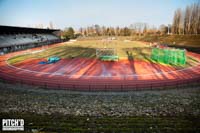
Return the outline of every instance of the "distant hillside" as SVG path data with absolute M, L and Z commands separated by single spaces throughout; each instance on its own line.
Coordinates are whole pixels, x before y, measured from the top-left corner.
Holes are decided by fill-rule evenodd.
M 158 42 L 162 44 L 167 44 L 169 46 L 180 48 L 184 48 L 190 51 L 191 51 L 195 52 L 200 53 L 200 35 L 146 35 L 142 36 L 120 36 L 114 37 L 118 40 L 128 40 L 137 41 L 154 42 Z M 101 40 L 106 38 L 110 38 L 112 36 L 98 36 L 94 37 L 81 37 L 77 39 L 79 40 Z
M 151 42 L 157 42 L 169 44 L 176 44 L 181 46 L 185 46 L 200 47 L 200 35 L 165 35 L 161 36 L 155 35 L 148 35 L 150 36 L 145 36 L 137 37 L 139 36 L 134 36 L 132 39 L 144 41 Z
M 168 44 L 166 45 L 171 46 L 181 48 L 186 48 L 187 50 L 195 52 L 200 53 L 200 35 L 162 35 L 164 36 L 153 35 L 149 36 L 151 35 L 147 36 L 139 36 L 141 37 L 136 36 L 132 37 L 132 40 L 144 41 L 151 42 L 159 42 L 163 44 Z

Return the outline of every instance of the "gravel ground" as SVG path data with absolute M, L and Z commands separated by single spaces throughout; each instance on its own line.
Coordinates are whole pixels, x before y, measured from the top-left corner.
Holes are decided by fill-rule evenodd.
M 47 90 L 34 87 L 27 86 L 13 85 L 2 83 L 0 81 L 0 112 L 4 113 L 13 112 L 28 112 L 40 114 L 49 114 L 60 113 L 65 115 L 86 116 L 183 116 L 185 115 L 200 116 L 200 87 L 179 89 L 164 90 L 146 91 L 122 92 L 73 92 L 61 90 Z

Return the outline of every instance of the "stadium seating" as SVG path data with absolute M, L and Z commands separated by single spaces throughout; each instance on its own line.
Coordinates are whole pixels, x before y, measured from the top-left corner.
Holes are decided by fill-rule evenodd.
M 4 26 L 0 25 L 0 55 L 10 52 L 26 49 L 52 44 L 58 43 L 64 41 L 60 39 L 61 38 L 55 35 L 59 35 L 60 30 L 58 29 L 48 29 L 38 28 L 24 27 L 8 26 Z
M 48 41 L 60 39 L 54 35 L 50 34 L 17 34 L 15 35 L 0 35 L 0 42 L 1 46 L 16 45 L 31 43 L 34 43 Z
M 3 34 L 5 35 L 0 35 L 0 52 L 4 52 L 5 53 L 13 51 L 16 51 L 22 49 L 29 48 L 33 47 L 38 46 L 43 43 L 57 42 L 55 41 L 60 40 L 59 37 L 56 36 L 52 34 L 19 34 L 9 35 Z

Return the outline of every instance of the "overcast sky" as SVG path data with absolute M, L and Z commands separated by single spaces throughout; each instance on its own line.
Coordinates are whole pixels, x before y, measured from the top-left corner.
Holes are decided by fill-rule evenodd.
M 107 26 L 128 26 L 133 23 L 140 22 L 145 22 L 151 25 L 158 26 L 162 24 L 168 24 L 172 23 L 173 16 L 174 12 L 177 8 L 184 8 L 188 5 L 193 3 L 198 0 L 0 0 L 0 25 L 21 26 L 34 26 L 39 24 L 43 24 L 44 28 L 48 26 L 50 21 L 52 21 L 55 28 L 64 29 L 62 28 L 71 26 L 77 29 L 82 26 L 83 27 L 89 26 L 95 24 Z

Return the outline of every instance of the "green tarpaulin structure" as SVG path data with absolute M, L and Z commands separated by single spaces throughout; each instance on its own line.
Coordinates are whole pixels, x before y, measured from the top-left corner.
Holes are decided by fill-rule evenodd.
M 186 63 L 186 51 L 184 50 L 179 49 L 163 48 L 153 48 L 151 54 L 151 59 L 158 62 L 167 64 L 180 65 L 185 65 Z

